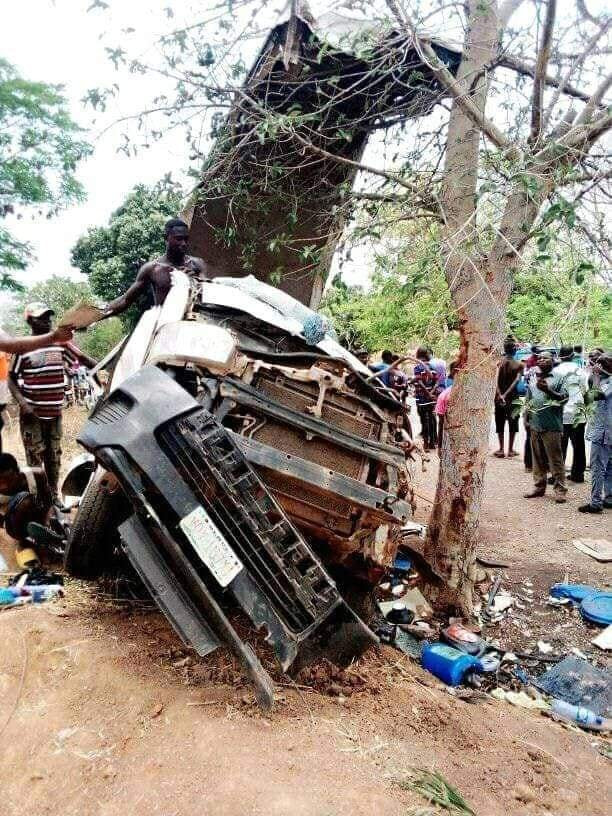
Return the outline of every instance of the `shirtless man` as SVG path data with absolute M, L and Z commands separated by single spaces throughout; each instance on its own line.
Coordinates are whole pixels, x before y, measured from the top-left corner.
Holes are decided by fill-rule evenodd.
M 157 260 L 146 262 L 140 269 L 134 282 L 124 294 L 108 304 L 103 316 L 108 317 L 117 315 L 123 312 L 141 296 L 149 285 L 152 287 L 155 305 L 162 305 L 172 285 L 171 274 L 173 269 L 181 270 L 191 277 L 201 280 L 207 280 L 206 266 L 203 260 L 186 254 L 189 237 L 188 225 L 180 219 L 172 219 L 165 224 L 164 232 L 166 240 L 166 253 Z

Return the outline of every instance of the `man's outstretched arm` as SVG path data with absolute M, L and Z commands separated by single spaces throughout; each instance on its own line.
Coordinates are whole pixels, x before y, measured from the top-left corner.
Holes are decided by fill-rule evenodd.
M 3 332 L 0 332 L 0 351 L 12 354 L 26 353 L 37 350 L 44 347 L 66 342 L 71 340 L 73 336 L 73 330 L 67 327 L 59 327 L 53 331 L 42 335 L 37 335 L 25 337 L 13 337 Z
M 150 280 L 150 272 L 154 265 L 154 262 L 148 262 L 141 267 L 134 282 L 125 293 L 108 304 L 103 317 L 106 318 L 120 314 L 126 310 L 146 291 L 146 287 Z

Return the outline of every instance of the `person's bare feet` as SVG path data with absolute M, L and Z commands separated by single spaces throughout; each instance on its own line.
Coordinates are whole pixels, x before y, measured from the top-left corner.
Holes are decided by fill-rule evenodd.
M 514 451 L 515 450 L 510 450 L 509 452 L 508 450 L 507 457 L 510 458 L 516 457 L 519 455 L 518 452 Z

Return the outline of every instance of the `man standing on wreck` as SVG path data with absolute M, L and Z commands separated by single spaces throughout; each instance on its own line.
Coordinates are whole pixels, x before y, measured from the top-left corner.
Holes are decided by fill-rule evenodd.
M 172 285 L 171 273 L 174 269 L 182 271 L 190 277 L 203 281 L 209 279 L 205 262 L 200 258 L 188 256 L 186 253 L 189 239 L 188 225 L 180 219 L 172 219 L 165 224 L 164 233 L 166 241 L 166 253 L 156 260 L 147 262 L 142 265 L 134 282 L 125 293 L 108 304 L 104 314 L 105 318 L 117 315 L 123 312 L 137 300 L 146 290 L 148 286 L 152 287 L 154 305 L 162 305 Z

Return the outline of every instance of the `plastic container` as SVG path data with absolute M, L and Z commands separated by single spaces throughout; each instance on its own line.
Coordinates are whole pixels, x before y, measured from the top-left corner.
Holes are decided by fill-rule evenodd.
M 554 699 L 551 704 L 551 711 L 558 717 L 566 721 L 574 723 L 585 729 L 601 731 L 606 731 L 612 729 L 612 720 L 606 718 L 585 707 L 575 705 L 558 699 Z
M 40 603 L 62 595 L 63 593 L 63 587 L 60 585 L 37 585 L 31 586 L 25 585 L 22 589 L 24 592 L 31 596 L 34 603 Z
M 469 655 L 443 643 L 434 643 L 429 645 L 423 650 L 422 659 L 422 666 L 449 686 L 458 686 L 463 682 L 467 675 L 480 669 L 480 662 L 476 657 Z

